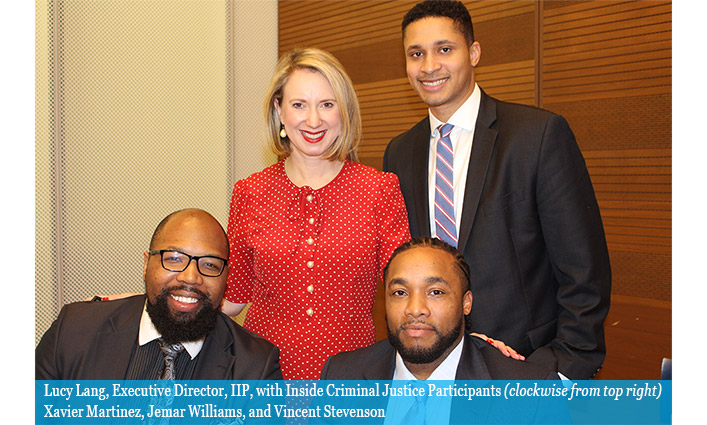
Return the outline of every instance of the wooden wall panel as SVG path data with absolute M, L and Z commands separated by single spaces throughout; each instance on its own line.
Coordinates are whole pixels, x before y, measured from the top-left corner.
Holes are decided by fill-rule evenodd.
M 491 95 L 504 100 L 542 107 L 563 115 L 569 121 L 585 157 L 601 210 L 612 262 L 614 301 L 606 324 L 608 353 L 605 366 L 598 376 L 607 379 L 658 378 L 661 357 L 670 357 L 671 326 L 672 178 L 672 6 L 670 1 L 464 1 L 474 21 L 475 37 L 482 45 L 481 62 L 476 69 L 478 84 Z M 381 168 L 383 151 L 389 140 L 425 117 L 427 110 L 407 83 L 400 26 L 403 16 L 416 1 L 280 1 L 280 53 L 299 45 L 328 49 L 344 64 L 356 86 L 362 108 L 364 135 L 359 154 L 362 163 Z M 385 336 L 380 293 L 375 310 L 378 339 Z
M 667 2 L 646 1 L 632 2 L 581 2 L 563 7 L 544 10 L 542 22 L 542 84 L 544 104 L 593 99 L 611 98 L 651 94 L 671 93 L 671 4 Z
M 409 85 L 407 78 L 399 78 L 380 82 L 361 84 L 356 87 L 361 107 L 363 126 L 363 141 L 359 151 L 359 161 L 380 169 L 382 168 L 382 157 L 386 146 L 392 137 L 405 131 L 411 127 L 422 117 L 427 113 L 427 109 Z
M 500 65 L 484 66 L 479 66 L 477 70 L 477 80 L 479 85 L 482 86 L 486 93 L 497 98 L 507 101 L 531 105 L 535 104 L 535 60 L 525 60 L 527 61 L 512 62 Z
M 315 46 L 332 51 L 364 45 L 370 45 L 372 40 L 400 39 L 400 21 L 412 3 L 405 2 L 357 1 L 280 1 L 280 52 L 296 47 Z
M 605 322 L 607 353 L 605 361 L 605 367 L 596 375 L 595 379 L 635 379 L 639 380 L 652 379 L 656 380 L 661 378 L 661 362 L 663 358 L 671 358 L 672 354 L 671 339 L 671 303 L 642 298 L 638 299 L 615 294 L 612 298 L 612 307 Z
M 670 94 L 621 97 L 560 103 L 545 104 L 545 107 L 563 115 L 571 124 L 580 147 L 584 153 L 591 150 L 671 149 L 672 133 L 672 99 Z
M 572 125 L 588 165 L 602 213 L 614 271 L 613 293 L 636 297 L 671 300 L 671 257 L 672 209 L 671 95 L 672 63 L 671 3 L 663 1 L 591 2 L 544 2 L 541 37 L 541 106 L 564 115 Z M 638 264 L 654 264 L 650 271 L 637 271 Z
M 608 243 L 612 251 L 626 250 L 636 252 L 647 252 L 666 255 L 671 254 L 671 176 L 670 151 L 663 149 L 646 150 L 600 151 L 585 151 L 585 159 L 589 168 L 602 215 Z M 641 294 L 649 298 L 651 294 Z

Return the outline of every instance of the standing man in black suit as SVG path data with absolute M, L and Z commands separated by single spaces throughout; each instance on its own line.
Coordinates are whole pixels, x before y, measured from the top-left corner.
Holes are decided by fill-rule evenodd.
M 36 379 L 127 380 L 164 379 L 237 380 L 282 379 L 279 363 L 279 351 L 274 345 L 241 327 L 219 311 L 225 289 L 229 254 L 229 244 L 224 230 L 216 219 L 203 210 L 187 209 L 170 214 L 156 228 L 148 251 L 144 253 L 144 277 L 146 294 L 105 302 L 79 302 L 64 306 L 56 320 L 42 338 L 36 349 Z M 90 257 L 98 269 L 109 271 L 111 267 L 120 267 L 120 256 L 108 248 L 106 252 Z
M 384 155 L 383 168 L 398 175 L 408 212 L 411 235 L 438 236 L 458 248 L 476 275 L 471 287 L 477 302 L 471 316 L 472 330 L 497 337 L 513 347 L 530 361 L 541 364 L 571 379 L 589 379 L 601 367 L 605 354 L 603 323 L 609 309 L 611 274 L 608 252 L 599 210 L 586 166 L 573 134 L 563 117 L 537 108 L 502 102 L 487 95 L 476 85 L 474 70 L 481 58 L 481 46 L 474 38 L 471 18 L 463 3 L 454 1 L 426 1 L 415 5 L 407 14 L 402 23 L 407 74 L 412 87 L 429 107 L 429 116 L 390 142 Z

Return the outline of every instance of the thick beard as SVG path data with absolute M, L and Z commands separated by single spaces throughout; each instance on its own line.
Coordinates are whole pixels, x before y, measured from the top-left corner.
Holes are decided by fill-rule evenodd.
M 405 347 L 400 339 L 399 335 L 403 330 L 403 324 L 394 332 L 387 326 L 388 340 L 406 362 L 414 364 L 429 364 L 439 359 L 449 348 L 453 346 L 460 334 L 462 329 L 462 319 L 460 318 L 456 325 L 450 331 L 445 334 L 441 334 L 436 328 L 433 328 L 435 333 L 438 337 L 436 342 L 430 348 Z
M 185 286 L 180 287 L 163 288 L 153 305 L 148 299 L 146 309 L 156 329 L 161 334 L 164 341 L 169 344 L 180 342 L 196 341 L 205 337 L 214 329 L 219 312 L 214 306 L 209 295 L 197 289 Z M 202 297 L 202 306 L 196 313 L 176 312 L 171 312 L 168 305 L 169 292 L 173 290 L 187 290 L 195 293 Z

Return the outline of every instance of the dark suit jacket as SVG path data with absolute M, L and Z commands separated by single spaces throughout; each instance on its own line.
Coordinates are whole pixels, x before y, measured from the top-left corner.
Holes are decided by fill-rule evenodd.
M 482 92 L 466 183 L 458 247 L 471 268 L 471 283 L 474 300 L 471 316 L 473 330 L 503 340 L 532 361 L 561 372 L 571 379 L 589 379 L 601 367 L 605 354 L 603 323 L 609 308 L 611 273 L 604 231 L 597 203 L 584 160 L 568 124 L 561 116 L 536 108 L 498 101 Z M 411 234 L 417 236 L 430 236 L 427 175 L 430 128 L 428 117 L 408 131 L 394 138 L 386 148 L 383 168 L 398 175 L 407 208 Z
M 556 373 L 545 368 L 540 365 L 516 360 L 506 357 L 490 344 L 478 338 L 471 336 L 465 336 L 462 351 L 455 379 L 460 380 L 528 380 L 559 379 Z M 392 380 L 394 376 L 396 351 L 387 339 L 364 348 L 337 354 L 329 358 L 323 367 L 320 379 L 325 380 Z
M 450 414 L 450 424 L 460 424 L 517 423 L 519 418 L 518 411 L 508 411 L 508 405 L 523 409 L 523 423 L 571 423 L 565 408 L 554 400 L 548 402 L 540 398 L 529 398 L 523 402 L 509 404 L 500 397 L 475 397 L 471 400 L 467 400 L 463 397 L 453 397 Z M 465 336 L 461 356 L 456 374 L 455 380 L 474 380 L 478 381 L 497 380 L 509 381 L 559 379 L 557 374 L 540 365 L 511 359 L 504 356 L 495 348 L 481 339 L 471 336 Z M 331 356 L 324 365 L 320 380 L 392 380 L 394 373 L 396 351 L 386 339 L 368 347 Z M 374 401 L 380 404 L 373 407 L 385 408 L 387 401 L 386 397 Z M 393 410 L 386 413 L 394 416 L 404 413 Z M 487 387 L 497 385 L 491 381 L 483 384 Z
M 119 300 L 103 302 L 79 302 L 64 306 L 58 317 L 42 338 L 36 349 L 36 379 L 71 379 L 75 380 L 104 379 L 121 380 L 125 378 L 132 350 L 137 342 L 140 318 L 145 300 L 144 294 Z M 246 330 L 221 313 L 214 330 L 208 335 L 200 352 L 192 379 L 207 380 L 241 380 L 282 379 L 279 362 L 279 351 L 276 347 L 264 339 Z

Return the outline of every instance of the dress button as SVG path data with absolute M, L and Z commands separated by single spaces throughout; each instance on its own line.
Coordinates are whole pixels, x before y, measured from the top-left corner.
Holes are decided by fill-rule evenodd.
M 312 312 L 314 311 L 310 308 L 306 310 L 306 314 L 310 316 L 312 316 L 314 312 Z
M 314 289 L 313 285 L 309 285 L 307 288 L 307 290 L 309 293 L 313 293 Z
M 306 196 L 306 200 L 310 202 L 312 202 L 313 198 L 314 197 L 310 194 Z
M 313 218 L 309 218 L 308 220 L 309 224 L 313 224 L 315 223 L 315 219 Z
M 310 237 L 310 239 L 309 237 L 306 241 L 308 245 L 313 245 L 314 241 L 314 239 Z
M 307 267 L 311 269 L 312 268 L 314 267 L 314 261 L 308 261 L 306 265 L 307 265 Z

